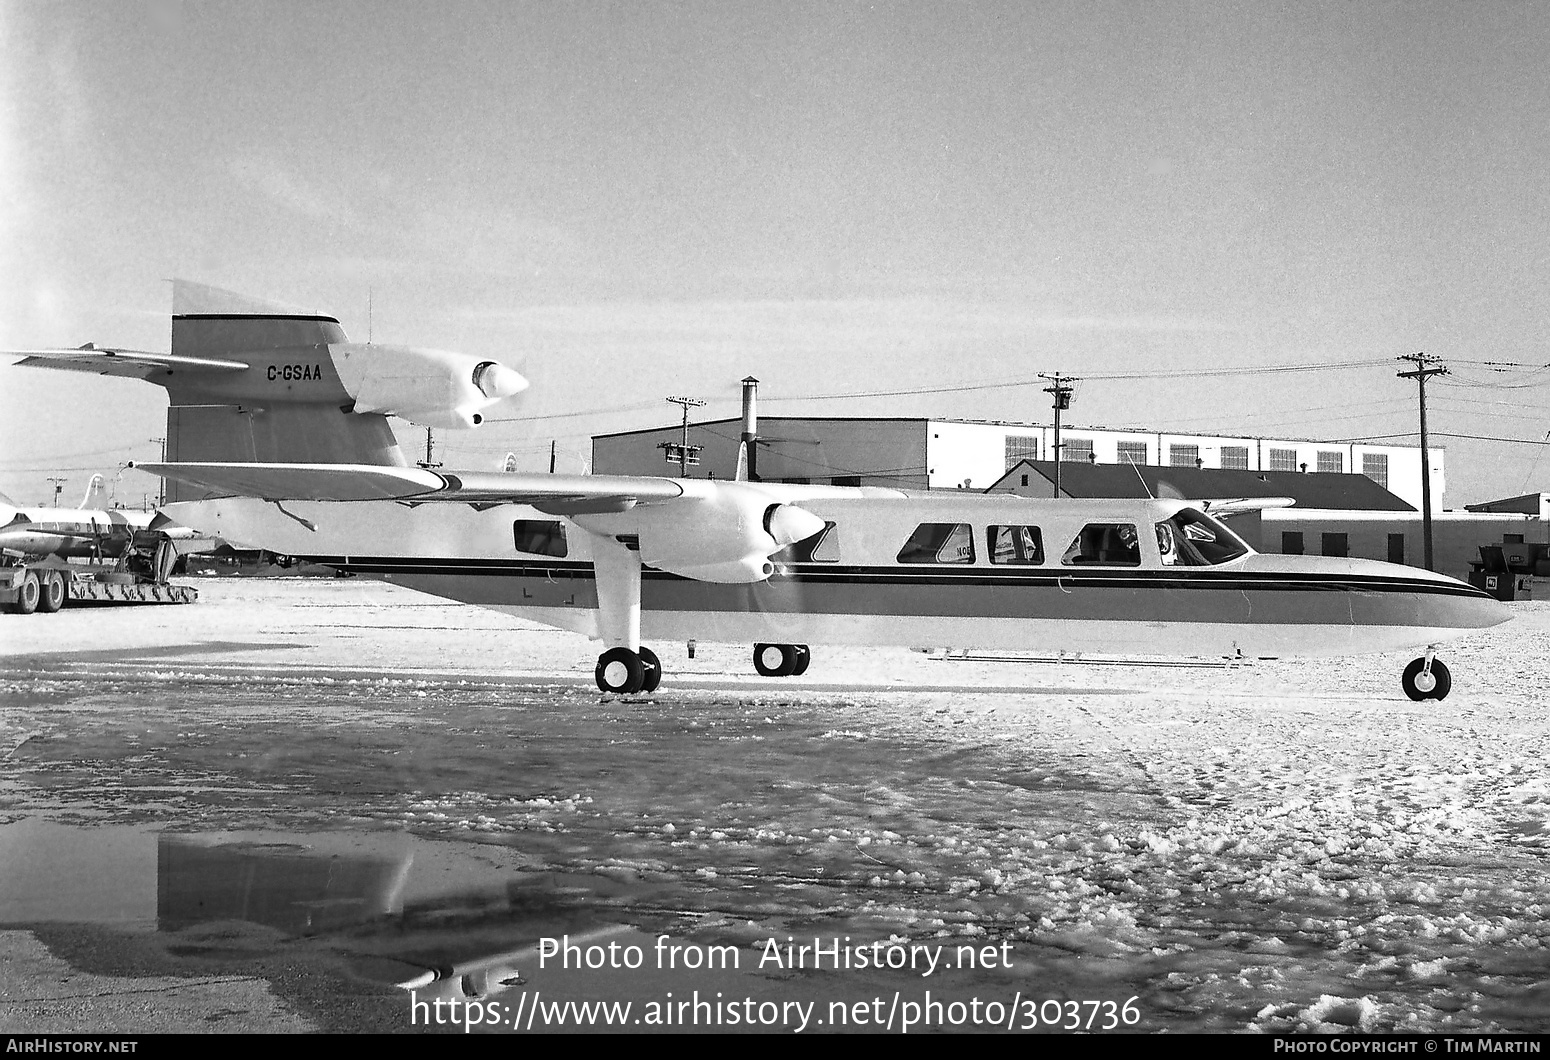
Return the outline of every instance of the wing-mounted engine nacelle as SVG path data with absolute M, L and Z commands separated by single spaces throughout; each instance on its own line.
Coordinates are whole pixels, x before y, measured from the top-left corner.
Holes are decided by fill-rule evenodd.
M 398 416 L 425 427 L 470 428 L 482 423 L 481 411 L 526 389 L 528 382 L 521 374 L 497 362 L 454 352 L 412 347 L 353 343 L 333 343 L 327 346 L 342 384 L 354 401 L 354 411 Z
M 646 565 L 700 581 L 736 584 L 762 582 L 775 571 L 770 556 L 787 546 L 824 530 L 825 520 L 795 505 L 776 502 L 758 489 L 734 483 L 707 483 L 705 495 L 660 505 L 642 505 L 622 514 L 574 517 L 575 521 L 594 533 L 613 534 L 633 533 L 638 536 L 641 561 Z

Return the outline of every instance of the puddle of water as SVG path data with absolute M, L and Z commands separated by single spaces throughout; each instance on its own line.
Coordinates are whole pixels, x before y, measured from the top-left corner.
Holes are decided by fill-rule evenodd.
M 198 926 L 237 921 L 274 928 L 288 936 L 318 936 L 361 959 L 361 969 L 371 976 L 416 987 L 437 983 L 428 996 L 465 997 L 503 989 L 514 959 L 531 957 L 542 937 L 570 934 L 580 937 L 627 930 L 586 911 L 587 900 L 628 886 L 607 878 L 539 870 L 514 846 L 433 841 L 400 832 L 314 832 L 243 831 L 184 833 L 132 825 L 77 825 L 30 818 L 0 826 L 0 924 L 105 924 L 137 932 L 176 934 Z
M 0 923 L 73 922 L 174 931 L 199 923 L 236 919 L 273 927 L 294 935 L 317 934 L 372 920 L 440 906 L 454 896 L 465 904 L 481 893 L 504 895 L 526 862 L 519 852 L 507 846 L 444 843 L 395 832 L 296 833 L 255 831 L 191 833 L 161 831 L 149 826 L 103 824 L 84 826 L 32 818 L 0 826 Z

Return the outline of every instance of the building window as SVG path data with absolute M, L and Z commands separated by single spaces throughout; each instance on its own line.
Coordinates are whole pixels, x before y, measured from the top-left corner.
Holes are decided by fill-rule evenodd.
M 1143 465 L 1149 463 L 1149 446 L 1146 442 L 1120 441 L 1116 444 L 1118 448 L 1118 462 Z
M 1022 460 L 1035 461 L 1039 459 L 1039 438 L 1035 436 L 1007 435 L 1005 439 L 1005 469 L 1009 470 Z
M 1297 465 L 1297 455 L 1295 450 L 1271 448 L 1269 452 L 1269 470 L 1274 471 L 1294 472 L 1298 470 Z
M 1348 535 L 1344 533 L 1326 532 L 1321 535 L 1322 540 L 1321 545 L 1322 555 L 1330 557 L 1347 557 L 1349 553 Z
M 1281 553 L 1285 555 L 1303 555 L 1305 550 L 1303 532 L 1283 531 L 1282 538 Z
M 1388 484 L 1388 455 L 1376 453 L 1363 453 L 1361 459 L 1362 474 L 1368 477 L 1386 489 Z
M 1080 438 L 1067 438 L 1062 442 L 1061 460 L 1068 462 L 1078 462 L 1091 463 L 1094 458 L 1094 447 L 1092 439 Z
M 1246 470 L 1250 469 L 1249 456 L 1249 451 L 1247 447 L 1233 446 L 1223 446 L 1220 451 L 1221 459 L 1221 467 L 1225 469 L 1233 469 Z
M 1043 563 L 1042 535 L 1039 527 L 1018 525 L 993 525 L 987 527 L 987 551 L 991 562 L 995 564 L 1036 565 Z
M 956 523 L 924 523 L 919 525 L 896 557 L 898 563 L 911 564 L 954 563 L 971 564 L 975 561 L 972 534 L 968 524 Z
M 1319 451 L 1317 455 L 1317 471 L 1321 473 L 1343 473 L 1344 469 L 1343 458 L 1344 454 L 1339 452 Z
M 1387 535 L 1388 541 L 1388 562 L 1396 564 L 1405 564 L 1405 535 L 1401 533 L 1390 533 Z
M 1171 466 L 1180 467 L 1198 467 L 1199 455 L 1199 445 L 1169 445 L 1169 462 Z

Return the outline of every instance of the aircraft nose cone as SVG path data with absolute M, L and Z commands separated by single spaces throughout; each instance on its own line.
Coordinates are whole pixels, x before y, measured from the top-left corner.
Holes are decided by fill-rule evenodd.
M 780 548 L 805 539 L 823 530 L 826 524 L 825 520 L 798 506 L 790 504 L 777 504 L 770 507 L 766 512 L 765 529 Z
M 1458 629 L 1484 629 L 1510 621 L 1514 612 L 1503 603 L 1482 593 L 1480 596 L 1450 599 L 1447 604 L 1451 620 Z
M 475 386 L 487 397 L 493 399 L 502 399 L 514 396 L 527 388 L 528 382 L 521 374 L 496 362 L 484 362 L 475 369 L 474 378 Z

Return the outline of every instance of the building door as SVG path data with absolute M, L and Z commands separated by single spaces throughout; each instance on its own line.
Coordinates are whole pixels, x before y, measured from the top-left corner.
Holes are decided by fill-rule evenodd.
M 1401 533 L 1389 533 L 1388 538 L 1388 562 L 1396 564 L 1405 564 L 1405 535 Z

